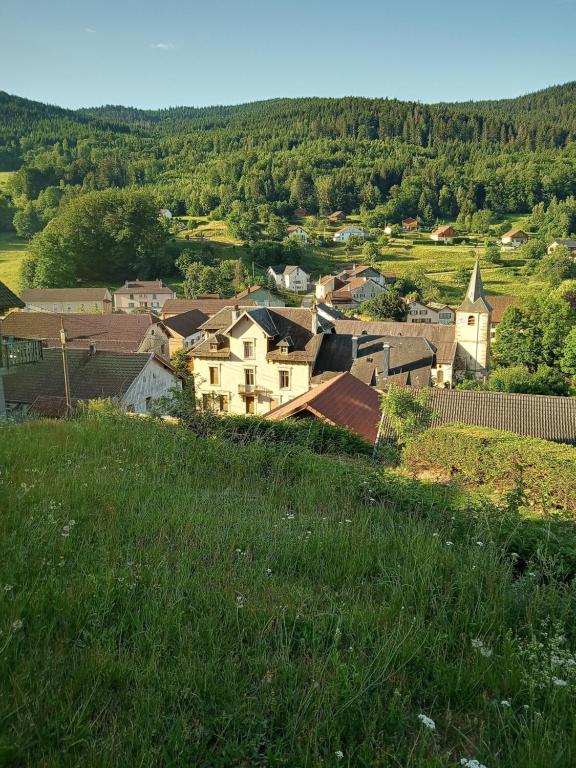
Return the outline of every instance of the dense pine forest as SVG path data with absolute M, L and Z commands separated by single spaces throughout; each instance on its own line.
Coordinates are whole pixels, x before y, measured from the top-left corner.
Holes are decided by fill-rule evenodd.
M 338 208 L 349 212 L 382 207 L 382 215 L 391 220 L 414 214 L 431 223 L 488 208 L 494 215 L 530 211 L 536 205 L 576 194 L 576 82 L 508 101 L 431 105 L 383 99 L 347 98 L 280 99 L 237 106 L 185 107 L 154 111 L 112 106 L 71 111 L 0 93 L 0 171 L 15 171 L 4 206 L 29 210 L 31 229 L 39 229 L 54 215 L 64 199 L 86 192 L 114 187 L 149 186 L 158 194 L 161 203 L 181 214 L 226 216 L 236 209 L 265 206 L 282 216 L 297 204 L 315 212 Z

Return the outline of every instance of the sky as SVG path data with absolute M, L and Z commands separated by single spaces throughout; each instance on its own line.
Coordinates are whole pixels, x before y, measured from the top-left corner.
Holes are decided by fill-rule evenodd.
M 233 104 L 278 97 L 317 96 L 354 96 L 386 97 L 431 102 L 512 97 L 576 79 L 576 50 L 574 44 L 576 0 L 414 0 L 407 2 L 376 0 L 175 0 L 29 0 L 25 4 L 0 0 L 0 89 L 23 97 L 71 108 L 117 103 L 144 108 Z

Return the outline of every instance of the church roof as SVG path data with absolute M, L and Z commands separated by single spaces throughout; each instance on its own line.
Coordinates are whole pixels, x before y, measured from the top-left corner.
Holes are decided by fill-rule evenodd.
M 460 312 L 486 313 L 490 313 L 492 309 L 485 296 L 480 271 L 479 260 L 477 259 L 472 273 L 466 295 L 463 301 L 457 309 Z

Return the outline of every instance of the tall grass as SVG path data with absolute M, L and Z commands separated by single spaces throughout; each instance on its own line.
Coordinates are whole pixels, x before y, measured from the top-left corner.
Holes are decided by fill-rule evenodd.
M 0 680 L 0 766 L 88 766 L 454 766 L 471 757 L 490 767 L 568 767 L 576 761 L 572 667 L 551 659 L 573 644 L 574 591 L 539 570 L 519 575 L 486 524 L 450 488 L 423 485 L 391 475 L 376 476 L 368 463 L 258 445 L 233 446 L 220 440 L 197 438 L 178 427 L 123 418 L 86 416 L 77 421 L 10 426 L 0 430 Z M 543 625 L 548 633 L 541 646 L 529 642 Z M 418 720 L 419 713 L 435 720 L 434 731 Z

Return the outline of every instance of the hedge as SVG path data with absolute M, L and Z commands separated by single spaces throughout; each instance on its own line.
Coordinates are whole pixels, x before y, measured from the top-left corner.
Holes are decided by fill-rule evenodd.
M 492 490 L 518 492 L 521 503 L 540 513 L 554 513 L 560 511 L 576 513 L 576 448 L 538 439 L 522 437 L 512 433 L 484 428 L 456 425 L 445 425 L 428 429 L 406 448 L 403 458 L 408 469 L 417 472 L 425 470 L 448 471 L 452 477 L 462 480 L 465 484 L 486 485 Z

